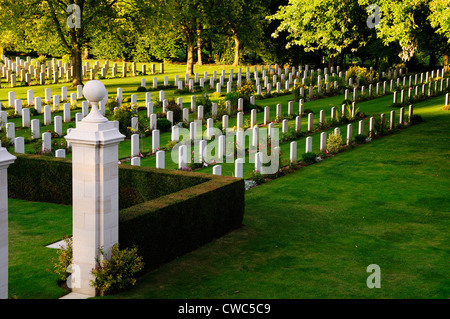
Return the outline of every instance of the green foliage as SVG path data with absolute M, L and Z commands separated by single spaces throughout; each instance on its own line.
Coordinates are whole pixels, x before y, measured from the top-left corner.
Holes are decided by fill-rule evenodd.
M 265 181 L 265 180 L 262 174 L 258 170 L 254 170 L 251 172 L 250 179 L 252 180 L 257 184 L 259 185 L 264 183 Z
M 147 92 L 147 91 L 146 87 L 141 86 L 139 87 L 138 87 L 136 91 L 139 92 Z
M 383 121 L 380 117 L 376 117 L 375 119 L 374 126 L 375 131 L 377 136 L 382 136 L 388 133 L 389 129 L 389 125 L 385 118 Z
M 114 112 L 114 108 L 118 108 L 120 107 L 120 103 L 115 99 L 110 99 L 112 100 L 109 100 L 105 107 L 109 110 L 110 113 L 113 113 Z
M 211 113 L 212 107 L 212 102 L 209 97 L 209 94 L 205 91 L 204 90 L 203 94 L 196 96 L 196 104 L 197 106 L 202 105 L 203 107 L 204 115 L 209 114 Z
M 410 124 L 414 125 L 417 124 L 422 123 L 424 122 L 423 118 L 419 115 L 418 114 L 414 114 L 411 119 L 411 120 Z
M 287 31 L 288 47 L 295 45 L 304 46 L 306 51 L 326 50 L 331 57 L 335 56 L 345 49 L 350 48 L 357 48 L 363 46 L 366 40 L 366 34 L 370 32 L 365 23 L 367 16 L 363 7 L 359 5 L 357 0 L 343 2 L 328 0 L 319 0 L 312 2 L 306 2 L 302 0 L 291 0 L 288 5 L 281 6 L 277 12 L 268 18 L 272 21 L 278 20 L 280 24 L 272 36 L 275 38 Z M 335 19 L 338 12 L 339 19 Z
M 327 141 L 327 148 L 328 152 L 332 154 L 336 154 L 341 151 L 343 143 L 344 143 L 341 135 L 333 132 L 332 134 L 329 134 Z
M 11 109 L 6 111 L 7 113 L 7 118 L 10 119 L 16 118 L 20 117 L 16 112 L 14 109 Z
M 366 135 L 362 134 L 357 134 L 355 137 L 355 143 L 358 144 L 364 144 L 366 141 Z
M 123 134 L 127 136 L 131 135 L 130 130 L 129 132 L 128 127 L 131 127 L 131 118 L 135 116 L 137 112 L 137 110 L 136 105 L 132 104 L 123 104 L 122 106 L 118 108 L 113 112 L 112 113 L 111 120 L 114 121 L 118 121 L 119 123 L 119 131 Z
M 244 180 L 239 180 L 222 176 L 217 178 L 210 175 L 174 170 L 166 170 L 127 166 L 122 168 L 119 172 L 120 186 L 125 179 L 130 181 L 130 185 L 140 191 L 145 201 L 130 207 L 121 209 L 119 216 L 120 221 L 119 234 L 122 247 L 132 247 L 137 244 L 140 248 L 140 252 L 146 261 L 146 268 L 153 269 L 161 264 L 192 250 L 241 226 L 244 210 Z M 178 191 L 185 188 L 187 191 Z
M 167 152 L 168 151 L 169 151 L 173 149 L 178 143 L 179 142 L 173 141 L 169 141 L 169 143 L 168 141 L 165 147 Z
M 172 124 L 168 119 L 164 118 L 158 118 L 157 121 L 157 126 L 158 130 L 162 133 L 167 132 L 171 130 Z
M 239 93 L 233 91 L 226 94 L 225 99 L 226 101 L 230 101 L 230 105 L 232 110 L 237 110 L 238 105 Z
M 2 132 L 4 133 L 0 133 L 0 136 L 1 146 L 7 148 L 11 147 L 13 144 L 11 139 L 6 136 L 6 132 Z
M 173 115 L 173 123 L 176 124 L 183 121 L 183 113 L 182 109 L 177 103 L 175 100 L 176 99 L 170 99 L 169 101 L 168 99 L 167 111 L 172 111 Z
M 52 259 L 53 267 L 53 272 L 58 275 L 61 281 L 66 281 L 70 274 L 68 271 L 69 266 L 72 264 L 73 252 L 73 248 L 72 244 L 73 244 L 72 238 L 65 235 L 63 239 L 64 243 L 64 247 L 57 250 L 57 259 Z
M 72 205 L 72 173 L 71 164 L 68 160 L 50 157 L 42 157 L 33 155 L 15 154 L 17 158 L 14 163 L 9 166 L 8 171 L 8 185 L 9 191 L 8 195 L 12 198 L 17 198 L 31 201 L 55 203 L 66 205 Z
M 111 249 L 111 255 L 109 259 L 105 253 L 103 248 L 98 249 L 101 257 L 97 257 L 97 266 L 91 272 L 94 277 L 90 284 L 99 291 L 101 296 L 110 293 L 116 293 L 132 286 L 136 283 L 135 275 L 144 268 L 143 258 L 137 254 L 137 247 L 135 247 L 130 249 L 126 248 L 122 250 L 119 249 L 119 244 L 114 244 Z
M 312 152 L 307 152 L 302 154 L 302 161 L 308 164 L 312 164 L 316 162 L 316 160 L 317 154 Z

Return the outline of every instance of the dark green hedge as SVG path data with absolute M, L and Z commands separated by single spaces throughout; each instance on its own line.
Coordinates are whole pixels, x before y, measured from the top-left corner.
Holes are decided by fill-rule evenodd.
M 244 194 L 244 180 L 230 177 L 213 177 L 209 181 L 193 187 L 121 210 L 119 216 L 120 220 L 119 239 L 121 246 L 128 247 L 138 244 L 139 252 L 144 258 L 146 265 L 146 269 L 154 269 L 164 263 L 193 250 L 241 226 L 243 218 L 245 205 Z
M 147 270 L 155 268 L 166 262 L 190 251 L 241 226 L 245 209 L 244 192 L 244 181 L 236 178 L 173 170 L 167 170 L 124 165 L 119 167 L 119 242 L 122 248 L 137 246 L 145 261 Z M 17 160 L 8 167 L 8 189 L 9 197 L 27 200 L 72 205 L 72 168 L 71 161 L 67 159 L 21 154 L 16 154 Z
M 17 160 L 8 168 L 8 183 L 9 197 L 32 201 L 58 203 L 56 204 L 72 205 L 72 168 L 70 160 L 34 155 L 16 154 Z M 184 172 L 169 171 L 152 168 L 144 168 L 124 165 L 119 167 L 119 209 L 125 208 L 175 192 L 210 180 L 204 176 L 194 176 Z
M 72 166 L 69 160 L 44 156 L 19 154 L 14 154 L 17 158 L 14 163 L 9 166 L 8 171 L 8 197 L 13 198 L 41 202 L 47 202 L 66 205 L 72 205 Z
M 172 193 L 203 183 L 210 180 L 204 176 L 195 176 L 186 172 L 134 166 L 122 165 L 119 169 L 119 209 L 125 208 Z

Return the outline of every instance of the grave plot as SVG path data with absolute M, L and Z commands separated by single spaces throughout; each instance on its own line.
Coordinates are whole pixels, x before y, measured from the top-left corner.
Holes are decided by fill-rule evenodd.
M 282 144 L 296 140 L 301 137 L 338 126 L 347 130 L 345 141 L 347 145 L 358 135 L 363 135 L 363 119 L 369 118 L 365 113 L 359 110 L 361 103 L 393 94 L 392 107 L 400 108 L 398 113 L 400 124 L 404 124 L 404 109 L 412 107 L 413 103 L 448 90 L 448 79 L 441 78 L 442 70 L 412 75 L 401 69 L 379 75 L 372 69 L 366 71 L 363 77 L 352 77 L 353 71 L 351 67 L 345 73 L 338 68 L 310 70 L 308 65 L 283 69 L 269 65 L 253 68 L 253 75 L 247 66 L 244 79 L 242 68 L 235 74 L 232 68 L 228 76 L 226 97 L 222 97 L 221 88 L 225 85 L 226 71 L 213 72 L 211 78 L 206 71 L 201 79 L 197 72 L 192 79 L 186 74 L 183 81 L 179 75 L 175 75 L 172 87 L 178 88 L 169 95 L 196 93 L 196 87 L 207 91 L 190 96 L 190 105 L 186 107 L 182 97 L 173 98 L 169 100 L 165 90 L 158 85 L 158 79 L 154 76 L 152 88 L 146 89 L 146 78 L 142 78 L 138 90 L 151 92 L 133 93 L 128 97 L 124 97 L 122 88 L 117 88 L 115 97 L 106 96 L 100 104 L 100 111 L 114 120 L 120 131 L 129 138 L 120 145 L 119 156 L 122 162 L 140 165 L 179 169 L 190 169 L 218 163 L 216 159 L 191 164 L 192 158 L 185 159 L 186 166 L 178 165 L 177 148 L 171 149 L 180 142 L 200 141 L 204 134 L 206 141 L 196 146 L 201 154 L 211 137 L 222 143 L 219 135 L 236 134 L 233 144 L 237 142 L 238 131 L 261 129 L 279 128 Z M 13 90 L 8 93 L 8 106 L 1 111 L 2 129 L 5 133 L 4 144 L 17 153 L 38 153 L 61 157 L 70 156 L 70 146 L 63 137 L 87 115 L 89 106 L 81 94 L 82 86 L 78 86 L 75 93 L 71 93 L 69 102 L 67 87 L 62 86 L 61 95 L 53 95 L 50 88 L 45 88 L 43 97 L 35 96 L 33 90 L 27 90 L 27 104 L 16 98 Z M 345 99 L 328 110 L 311 110 L 308 106 L 322 99 L 342 100 L 342 93 Z M 396 115 L 394 111 L 387 120 L 381 112 L 367 123 L 369 136 L 375 121 L 390 122 L 390 131 L 394 128 Z M 314 144 L 320 140 L 319 153 L 326 151 L 323 135 L 314 139 Z M 343 125 L 356 120 L 360 121 L 358 130 Z M 146 97 L 144 106 L 138 106 L 138 95 Z M 188 136 L 180 138 L 180 130 L 189 130 Z M 170 86 L 168 76 L 163 77 L 164 87 Z M 247 160 L 253 163 L 253 155 L 246 154 Z M 223 156 L 225 146 L 221 145 L 219 153 Z M 283 146 L 282 154 L 287 154 L 287 148 Z M 281 98 L 284 103 L 271 102 Z M 216 174 L 223 169 L 215 167 Z M 200 133 L 200 138 L 192 137 Z M 267 106 L 261 106 L 267 100 Z

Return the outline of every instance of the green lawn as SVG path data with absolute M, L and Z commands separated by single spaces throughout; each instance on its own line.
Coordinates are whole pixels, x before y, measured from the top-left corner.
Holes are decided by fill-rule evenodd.
M 56 250 L 44 247 L 60 240 L 66 235 L 70 235 L 72 231 L 72 207 L 45 203 L 32 203 L 21 200 L 15 200 L 9 199 L 9 294 L 10 298 L 16 297 L 20 299 L 56 299 L 65 293 L 57 284 L 58 276 L 47 270 L 52 269 L 52 259 L 56 257 Z
M 341 154 L 250 190 L 246 194 L 246 209 L 243 227 L 142 277 L 133 289 L 109 298 L 394 298 L 450 298 L 450 281 L 448 277 L 450 209 L 450 172 L 448 168 L 450 136 L 446 133 L 450 128 L 450 112 L 441 110 L 444 100 L 442 96 L 415 105 L 415 112 L 424 118 L 425 122 Z M 63 291 L 56 286 L 56 276 L 44 270 L 51 266 L 50 258 L 57 254 L 44 246 L 70 232 L 70 208 L 46 204 L 30 204 L 10 199 L 10 296 L 15 295 L 20 298 L 57 298 Z M 371 264 L 378 264 L 381 269 L 381 289 L 368 289 L 366 267 Z M 373 112 L 384 109 L 380 99 L 366 103 L 373 103 Z
M 417 104 L 416 113 L 424 116 L 426 122 L 369 144 L 346 152 L 320 163 L 253 189 L 246 193 L 246 212 L 242 228 L 143 277 L 135 288 L 113 298 L 392 298 L 448 298 L 450 294 L 450 281 L 448 277 L 450 210 L 450 172 L 448 168 L 450 136 L 444 133 L 450 128 L 450 112 L 441 111 L 443 98 Z M 381 269 L 381 289 L 369 289 L 366 285 L 367 274 L 366 269 L 369 264 L 378 264 Z

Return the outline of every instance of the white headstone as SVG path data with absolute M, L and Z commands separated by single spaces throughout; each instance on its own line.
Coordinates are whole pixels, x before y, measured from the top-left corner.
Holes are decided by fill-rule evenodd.
M 156 168 L 163 169 L 165 168 L 165 152 L 161 150 L 156 152 Z

